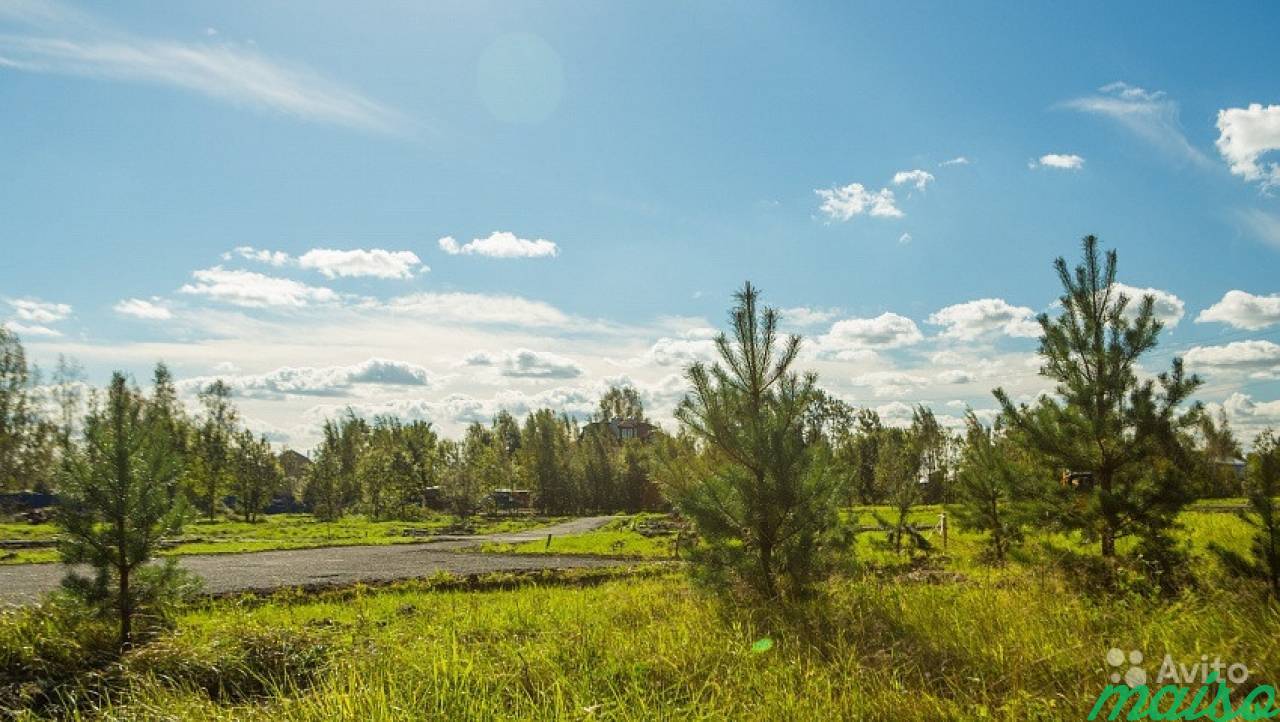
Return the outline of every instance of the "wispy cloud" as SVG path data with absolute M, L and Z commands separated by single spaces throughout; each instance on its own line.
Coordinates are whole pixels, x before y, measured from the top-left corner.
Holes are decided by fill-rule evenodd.
M 1098 89 L 1097 93 L 1063 102 L 1062 107 L 1110 119 L 1169 154 L 1191 161 L 1203 167 L 1213 167 L 1212 160 L 1188 141 L 1178 121 L 1178 105 L 1162 91 L 1151 91 L 1121 82 L 1113 82 Z
M 87 16 L 54 3 L 38 3 L 27 0 L 0 0 L 0 20 L 19 27 L 21 32 L 0 33 L 0 67 L 28 72 L 84 76 L 161 85 L 190 91 L 233 104 L 282 113 L 306 120 L 398 135 L 407 131 L 407 122 L 398 112 L 301 66 L 283 63 L 256 51 L 213 39 L 197 44 L 140 37 L 110 29 Z

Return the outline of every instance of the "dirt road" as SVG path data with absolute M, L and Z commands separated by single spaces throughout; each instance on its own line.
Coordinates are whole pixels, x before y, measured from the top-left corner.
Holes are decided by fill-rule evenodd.
M 383 582 L 425 577 L 441 571 L 464 575 L 490 572 L 610 566 L 621 563 L 613 559 L 564 556 L 489 554 L 463 552 L 463 548 L 491 542 L 516 543 L 590 531 L 608 522 L 611 517 L 584 517 L 545 527 L 518 532 L 460 537 L 442 537 L 419 543 L 372 546 L 352 546 L 227 554 L 179 556 L 179 565 L 201 577 L 206 591 L 213 594 L 247 591 L 266 591 L 286 587 L 338 586 L 358 582 Z M 57 587 L 66 570 L 61 564 L 0 565 L 0 605 L 24 605 L 37 601 L 43 594 Z

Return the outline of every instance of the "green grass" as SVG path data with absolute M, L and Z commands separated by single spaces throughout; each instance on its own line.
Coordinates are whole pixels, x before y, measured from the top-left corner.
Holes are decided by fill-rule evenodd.
M 832 582 L 810 633 L 745 615 L 728 615 L 676 574 L 615 581 L 592 587 L 537 585 L 506 591 L 433 591 L 414 585 L 378 592 L 353 592 L 316 598 L 281 598 L 262 603 L 220 602 L 182 616 L 175 631 L 125 658 L 126 693 L 100 710 L 109 719 L 269 720 L 564 719 L 1081 719 L 1107 681 L 1103 654 L 1113 645 L 1193 661 L 1205 653 L 1248 663 L 1256 680 L 1274 681 L 1280 668 L 1280 608 L 1245 590 L 1205 592 L 1163 602 L 1136 598 L 1101 603 L 1072 594 L 1056 578 L 1026 571 L 995 583 L 972 580 L 941 585 L 875 577 Z M 775 643 L 765 652 L 753 651 L 753 644 L 766 637 Z
M 373 521 L 361 516 L 351 516 L 332 522 L 322 522 L 307 514 L 266 515 L 261 522 L 251 523 L 226 519 L 213 521 L 195 520 L 187 524 L 176 545 L 162 550 L 161 555 L 177 555 L 246 552 L 331 546 L 395 544 L 423 541 L 423 537 L 409 535 L 405 532 L 438 532 L 456 523 L 458 518 L 449 515 L 435 514 L 418 521 Z M 471 521 L 475 533 L 483 534 L 519 531 L 557 522 L 560 518 L 516 516 L 492 518 L 476 517 Z M 14 539 L 48 541 L 56 540 L 57 528 L 50 524 L 35 525 L 9 523 L 0 525 L 0 539 Z M 58 561 L 55 548 L 0 551 L 0 565 Z
M 649 520 L 666 520 L 667 516 L 658 514 L 639 514 L 620 517 L 591 532 L 553 537 L 549 544 L 544 540 L 516 543 L 490 543 L 479 547 L 478 551 L 485 553 L 546 554 L 572 554 L 600 556 L 627 557 L 641 559 L 672 559 L 675 535 L 667 533 L 650 536 L 639 533 L 637 525 Z
M 721 606 L 690 586 L 679 569 L 652 567 L 638 576 L 619 578 L 616 570 L 539 575 L 533 583 L 507 574 L 472 583 L 443 577 L 376 590 L 360 588 L 310 595 L 297 592 L 207 602 L 180 615 L 174 628 L 106 668 L 117 695 L 81 704 L 78 714 L 106 719 L 265 720 L 572 719 L 921 719 L 1082 719 L 1108 680 L 1104 654 L 1111 647 L 1143 650 L 1152 674 L 1165 654 L 1191 664 L 1205 655 L 1248 664 L 1253 682 L 1280 682 L 1280 606 L 1254 585 L 1224 578 L 1204 550 L 1210 539 L 1243 551 L 1248 529 L 1230 514 L 1191 512 L 1184 518 L 1198 584 L 1175 597 L 1081 594 L 1073 578 L 1049 561 L 1073 541 L 1059 535 L 1034 537 L 1016 562 L 997 569 L 976 562 L 980 538 L 957 530 L 925 569 L 946 574 L 923 575 L 866 533 L 859 540 L 865 573 L 832 581 L 800 625 Z M 61 669 L 91 651 L 102 630 L 82 621 L 55 624 L 48 609 L 0 613 L 0 669 Z M 584 549 L 598 549 L 617 534 L 630 534 L 631 518 L 620 518 L 604 529 L 579 536 Z

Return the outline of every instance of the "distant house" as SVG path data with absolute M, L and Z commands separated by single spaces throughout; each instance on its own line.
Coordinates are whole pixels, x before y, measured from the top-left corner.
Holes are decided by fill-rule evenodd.
M 586 425 L 582 430 L 584 435 L 594 429 L 607 430 L 616 440 L 623 441 L 634 439 L 647 440 L 658 427 L 645 421 L 634 419 L 615 418 L 605 421 L 594 421 Z
M 495 489 L 490 495 L 494 508 L 501 511 L 507 511 L 532 508 L 532 494 L 530 490 L 512 489 Z

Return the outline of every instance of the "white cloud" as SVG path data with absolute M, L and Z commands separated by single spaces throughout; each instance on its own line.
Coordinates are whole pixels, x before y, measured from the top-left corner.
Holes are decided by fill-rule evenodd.
M 15 321 L 7 321 L 2 325 L 10 332 L 24 336 L 33 336 L 56 337 L 62 336 L 61 332 L 45 326 L 30 324 L 25 324 Z
M 1153 288 L 1140 288 L 1120 283 L 1116 283 L 1113 288 L 1130 298 L 1126 310 L 1126 315 L 1133 317 L 1136 313 L 1143 297 L 1147 295 L 1153 296 L 1154 300 L 1153 310 L 1155 317 L 1169 328 L 1176 326 L 1185 314 L 1185 304 L 1180 298 L 1169 292 Z
M 1259 330 L 1280 322 L 1280 294 L 1265 296 L 1256 295 L 1240 290 L 1231 290 L 1226 293 L 1221 300 L 1201 312 L 1195 319 L 1197 323 L 1206 322 L 1221 322 L 1240 329 Z
M 917 190 L 924 191 L 929 183 L 935 180 L 935 177 L 929 172 L 919 169 L 915 169 L 907 171 L 900 171 L 895 174 L 892 181 L 894 185 L 912 184 Z
M 957 369 L 950 369 L 939 372 L 935 377 L 938 383 L 953 385 L 967 384 L 973 382 L 976 378 L 974 374 L 968 371 Z
M 1075 154 L 1060 154 L 1052 153 L 1043 155 L 1038 160 L 1039 166 L 1060 169 L 1078 170 L 1084 166 L 1085 158 Z M 1033 162 L 1032 167 L 1036 167 Z
M 1188 368 L 1212 374 L 1245 375 L 1255 379 L 1273 379 L 1280 378 L 1280 345 L 1264 340 L 1247 340 L 1234 342 L 1218 346 L 1196 346 L 1186 352 L 1184 360 Z
M 1158 148 L 1172 155 L 1188 159 L 1202 166 L 1208 166 L 1212 163 L 1203 153 L 1188 142 L 1178 120 L 1178 106 L 1161 91 L 1150 91 L 1121 82 L 1114 82 L 1099 89 L 1097 94 L 1068 101 L 1062 105 L 1068 108 L 1107 118 Z
M 69 304 L 46 302 L 30 298 L 23 298 L 19 299 L 8 299 L 7 303 L 13 308 L 17 320 L 44 324 L 57 322 L 65 319 L 71 314 L 72 308 Z
M 154 297 L 150 300 L 134 298 L 121 300 L 112 307 L 118 314 L 149 320 L 166 320 L 172 318 L 172 312 Z
M 298 260 L 300 268 L 316 270 L 328 278 L 347 277 L 370 277 L 388 279 L 410 279 L 421 262 L 417 255 L 410 251 L 391 251 L 380 249 L 354 249 L 350 250 L 312 249 L 301 256 Z M 422 266 L 424 272 L 430 269 Z
M 997 333 L 1015 337 L 1031 338 L 1039 336 L 1041 331 L 1033 310 L 1027 307 L 1014 306 L 1000 298 L 985 298 L 945 307 L 929 316 L 928 323 L 945 327 L 939 335 L 946 338 L 967 341 L 975 340 L 983 336 Z
M 861 183 L 852 183 L 846 186 L 827 189 L 816 189 L 815 193 L 823 200 L 819 208 L 830 220 L 846 221 L 865 212 L 874 217 L 903 217 L 903 212 L 896 207 L 894 192 L 886 187 L 876 191 L 869 191 Z
M 967 165 L 971 162 L 966 156 L 959 156 L 949 160 L 943 161 L 938 164 L 943 167 L 958 165 Z
M 571 359 L 554 353 L 537 351 L 522 348 L 511 351 L 492 352 L 488 351 L 477 351 L 470 354 L 464 359 L 464 363 L 469 366 L 493 367 L 501 376 L 519 378 L 556 379 L 566 379 L 580 377 L 584 372 L 581 366 Z
M 851 360 L 869 351 L 902 347 L 920 342 L 924 338 L 914 321 L 901 315 L 887 312 L 877 317 L 844 319 L 833 324 L 827 334 L 818 337 L 816 341 L 820 355 L 845 360 Z
M 377 307 L 434 321 L 449 323 L 499 324 L 530 327 L 567 326 L 574 322 L 572 318 L 558 309 L 544 302 L 531 300 L 516 296 L 456 292 L 444 293 L 427 292 L 396 297 Z
M 828 323 L 840 313 L 837 309 L 824 309 L 801 306 L 783 309 L 779 311 L 784 323 L 800 327 L 806 327 Z
M 363 362 L 348 366 L 306 367 L 282 367 L 263 374 L 221 377 L 231 388 L 235 395 L 252 399 L 279 399 L 289 396 L 348 396 L 356 385 L 410 386 L 431 388 L 437 385 L 437 379 L 426 368 L 405 362 L 380 358 L 371 358 Z M 209 376 L 186 379 L 178 383 L 179 391 L 190 394 L 197 393 L 218 377 Z
M 331 289 L 309 285 L 289 279 L 268 276 L 254 272 L 223 269 L 220 265 L 211 268 L 198 270 L 191 273 L 196 282 L 182 286 L 180 292 L 204 297 L 244 307 L 302 307 L 315 303 L 325 303 L 338 300 L 338 295 Z
M 288 66 L 246 47 L 212 40 L 189 43 L 135 37 L 101 26 L 82 16 L 79 22 L 68 22 L 66 14 L 51 12 L 38 17 L 29 14 L 17 19 L 38 26 L 37 34 L 0 36 L 0 55 L 6 60 L 5 67 L 29 72 L 81 76 L 161 85 L 191 91 L 217 100 L 290 115 L 305 120 L 389 133 L 400 133 L 406 124 L 401 115 L 382 105 L 300 66 Z
M 438 243 L 441 250 L 451 255 L 477 255 L 495 258 L 527 258 L 556 257 L 560 251 L 554 242 L 543 239 L 530 240 L 521 238 L 510 232 L 496 231 L 486 238 L 477 238 L 461 246 L 453 237 L 447 236 L 439 239 Z
M 1266 426 L 1280 426 L 1280 400 L 1266 402 L 1253 400 L 1252 396 L 1238 392 L 1233 392 L 1221 406 L 1227 413 L 1230 421 L 1234 426 L 1255 429 Z
M 908 244 L 913 240 L 913 236 L 908 232 L 905 232 L 900 235 L 898 239 L 898 243 L 904 245 Z
M 874 395 L 880 397 L 900 396 L 909 392 L 914 388 L 928 383 L 928 378 L 900 371 L 875 371 L 852 377 L 851 382 L 856 386 L 868 387 L 872 388 Z
M 1246 108 L 1229 108 L 1218 111 L 1217 125 L 1220 135 L 1216 142 L 1217 148 L 1233 174 L 1242 176 L 1246 181 L 1261 183 L 1264 188 L 1280 184 L 1280 162 L 1259 163 L 1260 157 L 1272 151 L 1280 150 L 1280 105 L 1263 106 L 1254 102 Z
M 222 255 L 223 260 L 232 260 L 233 255 L 249 260 L 279 267 L 290 264 L 293 260 L 288 253 L 255 248 L 250 246 L 238 246 L 231 251 Z
M 660 366 L 669 366 L 684 367 L 700 361 L 705 362 L 715 361 L 718 357 L 714 341 L 708 338 L 661 338 L 651 346 L 640 361 Z

